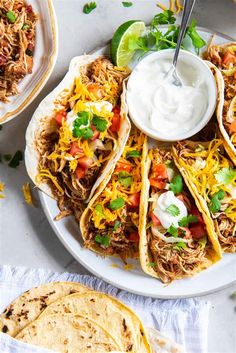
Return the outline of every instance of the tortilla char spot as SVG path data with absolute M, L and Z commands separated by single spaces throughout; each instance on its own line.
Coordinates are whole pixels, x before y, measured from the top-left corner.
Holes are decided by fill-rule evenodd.
M 90 302 L 95 302 L 95 299 L 90 299 Z
M 2 332 L 5 333 L 7 333 L 8 329 L 8 328 L 5 324 L 2 328 Z
M 127 327 L 125 319 L 123 319 L 123 324 L 124 332 L 126 332 L 127 328 Z
M 68 344 L 68 339 L 65 339 L 63 343 L 64 343 L 64 345 Z
M 134 344 L 131 344 L 127 347 L 128 351 L 132 351 L 133 345 Z

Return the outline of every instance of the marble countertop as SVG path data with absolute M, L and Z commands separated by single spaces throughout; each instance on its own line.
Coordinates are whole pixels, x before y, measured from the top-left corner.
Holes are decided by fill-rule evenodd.
M 27 109 L 16 119 L 3 126 L 0 136 L 0 154 L 14 153 L 18 149 L 23 151 L 25 144 L 25 130 L 34 110 L 42 99 L 62 79 L 72 57 L 88 52 L 102 45 L 109 40 L 116 27 L 121 23 L 130 19 L 142 19 L 149 23 L 154 14 L 158 12 L 155 0 L 133 0 L 133 6 L 129 8 L 123 7 L 120 0 L 97 0 L 98 8 L 92 14 L 86 15 L 81 12 L 85 1 L 77 0 L 54 0 L 59 28 L 59 54 L 55 69 L 47 84 L 41 93 Z M 42 267 L 57 271 L 66 271 L 82 273 L 88 273 L 85 269 L 73 259 L 54 234 L 40 207 L 39 200 L 36 208 L 28 206 L 24 201 L 22 193 L 22 186 L 28 179 L 23 162 L 20 167 L 14 170 L 3 164 L 0 165 L 0 180 L 6 184 L 5 194 L 6 198 L 0 202 L 0 263 L 25 266 L 35 268 Z M 204 297 L 211 302 L 209 325 L 209 353 L 232 353 L 236 351 L 235 329 L 236 325 L 236 300 L 231 299 L 230 295 L 236 290 L 235 286 Z M 236 37 L 236 7 L 232 0 L 197 0 L 193 15 L 198 20 L 198 25 Z M 34 189 L 34 195 L 37 200 L 37 193 Z M 236 275 L 235 267 L 231 272 Z M 164 4 L 168 1 L 159 1 Z

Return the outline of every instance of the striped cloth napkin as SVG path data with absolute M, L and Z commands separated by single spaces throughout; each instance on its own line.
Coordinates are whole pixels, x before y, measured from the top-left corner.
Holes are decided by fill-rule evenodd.
M 22 267 L 0 266 L 0 313 L 3 312 L 7 305 L 18 296 L 25 291 L 31 288 L 47 282 L 62 281 L 72 281 L 79 282 L 98 291 L 104 292 L 108 294 L 116 297 L 132 308 L 142 320 L 145 326 L 155 328 L 176 342 L 183 346 L 184 352 L 193 353 L 207 353 L 207 339 L 208 321 L 209 303 L 204 300 L 196 298 L 189 299 L 169 300 L 163 300 L 153 299 L 135 295 L 118 289 L 97 278 L 86 275 L 73 274 L 69 273 L 54 273 L 49 270 L 39 269 L 29 269 Z M 0 353 L 52 353 L 52 351 L 34 347 L 25 343 L 19 342 L 5 334 L 0 333 Z

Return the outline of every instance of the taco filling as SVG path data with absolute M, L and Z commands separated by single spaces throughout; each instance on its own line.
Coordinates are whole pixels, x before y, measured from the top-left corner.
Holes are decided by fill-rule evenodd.
M 81 212 L 81 201 L 85 201 L 89 196 L 94 183 L 101 174 L 104 168 L 117 148 L 117 142 L 121 125 L 120 102 L 123 81 L 127 77 L 128 73 L 127 69 L 116 68 L 107 58 L 101 57 L 91 63 L 81 67 L 79 77 L 75 79 L 74 87 L 68 99 L 65 99 L 64 108 L 56 111 L 47 130 L 41 132 L 37 139 L 36 144 L 37 150 L 40 154 L 39 171 L 37 178 L 40 182 L 45 181 L 49 184 L 50 188 L 58 202 L 61 213 L 58 218 L 74 213 L 77 218 Z
M 153 269 L 158 277 L 165 283 L 191 275 L 199 271 L 199 268 L 204 268 L 208 266 L 209 262 L 207 256 L 208 250 L 212 248 L 207 237 L 207 233 L 204 220 L 195 203 L 180 174 L 174 164 L 172 155 L 169 151 L 162 149 L 154 149 L 149 152 L 149 157 L 151 161 L 151 167 L 149 173 L 149 181 L 150 185 L 149 198 L 149 204 L 147 218 L 147 239 L 151 262 L 146 264 Z
M 139 250 L 139 234 L 138 230 L 139 224 L 139 212 L 140 194 L 142 182 L 141 170 L 143 149 L 144 145 L 146 149 L 147 141 L 145 135 L 136 129 L 131 133 L 121 157 L 117 163 L 115 169 L 109 182 L 105 189 L 89 208 L 89 220 L 85 215 L 81 229 L 82 233 L 85 238 L 85 246 L 96 249 L 106 255 L 117 255 L 124 259 L 128 257 L 137 257 Z
M 212 62 L 217 68 L 219 68 L 223 76 L 224 82 L 224 96 L 223 119 L 223 124 L 228 134 L 233 145 L 236 146 L 236 43 L 234 44 L 225 46 L 214 45 L 210 46 L 204 56 L 208 60 Z
M 223 141 L 219 139 L 215 139 L 209 143 L 198 144 L 190 141 L 182 142 L 178 143 L 175 147 L 178 155 L 178 161 L 186 176 L 195 186 L 199 194 L 202 198 L 204 205 L 209 211 L 214 222 L 215 228 L 221 247 L 224 252 L 236 252 L 236 170 L 231 162 L 225 153 L 223 145 Z

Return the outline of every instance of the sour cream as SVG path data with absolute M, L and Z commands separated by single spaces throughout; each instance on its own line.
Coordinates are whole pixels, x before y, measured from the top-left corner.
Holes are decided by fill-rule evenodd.
M 134 69 L 128 82 L 127 91 L 127 101 L 130 115 L 135 124 L 150 136 L 154 137 L 156 136 L 164 140 L 174 140 L 179 139 L 190 132 L 196 133 L 196 129 L 202 122 L 209 107 L 210 102 L 209 75 L 215 90 L 213 105 L 210 112 L 213 113 L 216 102 L 216 88 L 214 78 L 210 70 L 203 61 L 192 54 L 182 51 L 177 66 L 177 72 L 183 84 L 181 87 L 175 86 L 171 79 L 167 78 L 166 75 L 172 64 L 173 51 L 163 50 L 163 51 L 152 54 L 143 59 Z M 204 124 L 201 128 L 205 125 L 211 116 L 210 114 Z M 200 69 L 202 64 L 205 70 Z
M 187 209 L 184 203 L 180 200 L 174 195 L 173 191 L 169 191 L 162 193 L 157 199 L 156 203 L 155 203 L 153 212 L 155 216 L 159 219 L 162 226 L 166 229 L 167 229 L 172 225 L 176 227 L 178 227 L 178 223 L 182 218 L 187 216 Z M 178 216 L 174 216 L 168 211 L 167 210 L 169 206 L 174 205 L 178 208 L 179 212 Z

